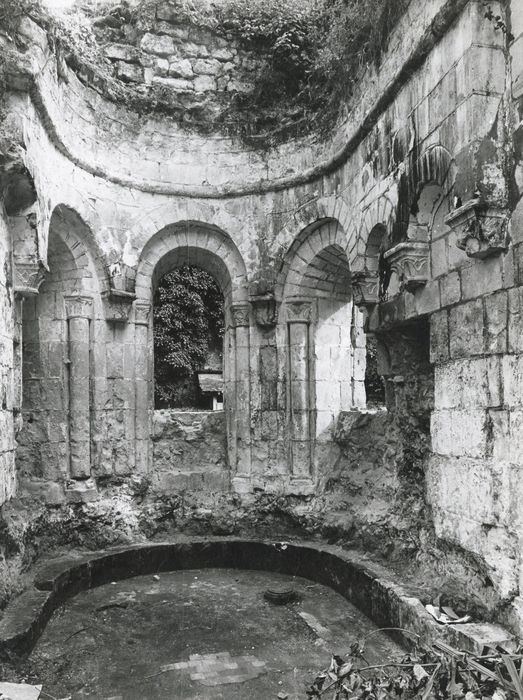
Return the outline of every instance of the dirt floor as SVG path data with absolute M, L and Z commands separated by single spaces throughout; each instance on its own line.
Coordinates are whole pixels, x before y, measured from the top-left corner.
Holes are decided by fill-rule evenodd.
M 212 569 L 168 573 L 155 577 L 148 575 L 110 584 L 79 594 L 55 613 L 30 658 L 31 677 L 45 687 L 41 698 L 96 698 L 102 700 L 154 700 L 172 698 L 187 700 L 265 700 L 287 696 L 289 700 L 304 699 L 306 687 L 329 662 L 331 652 L 343 655 L 354 641 L 364 638 L 376 629 L 375 625 L 352 605 L 330 589 L 305 579 L 264 572 Z M 404 651 L 381 632 L 370 637 L 365 657 L 370 664 L 401 657 Z M 300 600 L 286 605 L 274 605 L 263 598 L 265 589 L 285 589 L 291 587 L 299 593 Z

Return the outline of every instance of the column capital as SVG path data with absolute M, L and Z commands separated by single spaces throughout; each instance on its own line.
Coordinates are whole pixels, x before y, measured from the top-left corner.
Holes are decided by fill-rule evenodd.
M 149 325 L 149 319 L 152 307 L 152 304 L 148 302 L 134 302 L 135 324 L 138 325 Z
M 313 305 L 311 299 L 301 298 L 295 298 L 287 301 L 286 303 L 287 321 L 290 323 L 310 323 L 312 320 Z
M 353 297 L 355 305 L 362 308 L 372 307 L 379 302 L 379 275 L 377 271 L 370 271 L 365 270 L 353 272 L 352 281 Z
M 64 297 L 66 313 L 67 318 L 85 318 L 89 319 L 92 318 L 93 312 L 93 301 L 92 297 L 80 295 L 74 296 L 66 296 Z
M 248 327 L 250 324 L 250 311 L 249 304 L 245 303 L 239 303 L 231 306 L 232 327 Z
M 39 262 L 25 261 L 15 260 L 13 265 L 14 269 L 14 291 L 17 296 L 22 298 L 35 296 L 39 293 L 39 288 L 43 281 L 46 271 L 43 265 Z

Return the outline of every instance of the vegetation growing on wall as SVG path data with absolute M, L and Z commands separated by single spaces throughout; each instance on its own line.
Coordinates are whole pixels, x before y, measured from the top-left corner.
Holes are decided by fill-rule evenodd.
M 223 297 L 213 277 L 203 269 L 193 266 L 185 265 L 166 274 L 159 283 L 154 300 L 155 403 L 157 408 L 178 407 L 182 408 L 198 406 L 199 400 L 196 373 L 210 363 L 221 362 L 222 342 L 224 329 L 223 314 Z
M 215 17 L 211 24 L 214 29 L 238 40 L 243 47 L 266 57 L 260 66 L 254 90 L 247 94 L 237 94 L 229 109 L 222 117 L 222 121 L 237 120 L 239 132 L 242 136 L 261 137 L 272 143 L 288 136 L 300 135 L 312 131 L 325 133 L 330 130 L 339 114 L 340 106 L 349 98 L 366 65 L 372 62 L 378 63 L 386 47 L 389 34 L 408 4 L 410 0 L 321 0 L 305 2 L 301 0 L 226 0 L 214 9 Z M 195 24 L 210 25 L 208 12 L 200 10 L 189 0 L 175 0 L 182 15 Z

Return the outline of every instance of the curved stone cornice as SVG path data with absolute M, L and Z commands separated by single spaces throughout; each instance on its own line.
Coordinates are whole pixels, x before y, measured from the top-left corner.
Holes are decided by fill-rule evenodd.
M 157 184 L 123 177 L 104 168 L 90 163 L 72 151 L 61 136 L 48 111 L 38 82 L 33 76 L 30 96 L 47 133 L 56 149 L 78 167 L 88 173 L 117 185 L 147 193 L 160 195 L 204 199 L 225 199 L 280 191 L 312 183 L 336 170 L 345 163 L 375 125 L 386 108 L 391 104 L 401 88 L 409 79 L 468 3 L 470 0 L 447 0 L 426 28 L 408 58 L 376 100 L 343 146 L 336 151 L 329 159 L 305 170 L 298 175 L 267 180 L 262 179 L 242 186 L 206 186 Z

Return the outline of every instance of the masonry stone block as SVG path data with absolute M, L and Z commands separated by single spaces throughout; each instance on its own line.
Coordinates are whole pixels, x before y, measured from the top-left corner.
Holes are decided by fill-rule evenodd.
M 485 457 L 487 442 L 487 414 L 485 410 L 470 410 L 445 410 L 435 411 L 432 416 L 431 424 L 432 446 L 434 453 L 446 456 L 459 456 L 477 458 Z
M 523 349 L 523 288 L 519 287 L 508 290 L 508 305 L 509 309 L 508 322 L 508 348 L 509 352 L 521 352 Z
M 492 292 L 501 289 L 503 285 L 502 274 L 502 262 L 500 256 L 496 256 L 489 259 L 479 261 L 461 270 L 461 277 L 462 295 L 464 300 L 473 299 Z
M 444 310 L 431 315 L 430 320 L 430 358 L 431 362 L 441 362 L 449 359 L 449 325 L 448 312 Z
M 145 33 L 140 44 L 142 50 L 148 53 L 156 54 L 162 56 L 168 56 L 174 54 L 176 51 L 176 42 L 172 37 L 165 35 L 157 35 L 150 33 Z
M 484 350 L 484 345 L 483 336 L 484 332 L 483 301 L 481 299 L 466 303 L 450 309 L 449 314 L 449 340 L 450 356 L 454 358 L 467 356 L 477 354 L 481 354 Z
M 443 307 L 452 305 L 458 303 L 461 299 L 461 282 L 459 272 L 455 271 L 441 277 L 439 282 L 440 286 L 440 294 L 441 304 Z
M 501 353 L 506 352 L 507 348 L 508 332 L 508 300 L 506 291 L 502 291 L 485 298 L 485 352 L 490 353 Z
M 171 60 L 168 64 L 168 72 L 171 77 L 180 78 L 190 80 L 194 77 L 194 73 L 193 68 L 191 63 L 188 59 L 180 58 L 176 58 L 175 60 Z

